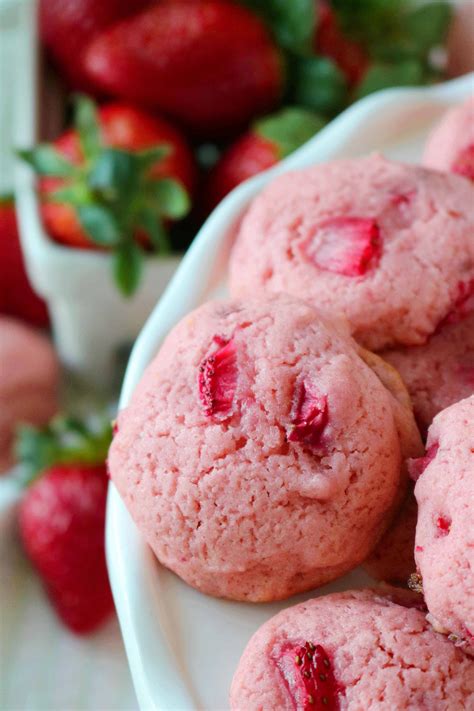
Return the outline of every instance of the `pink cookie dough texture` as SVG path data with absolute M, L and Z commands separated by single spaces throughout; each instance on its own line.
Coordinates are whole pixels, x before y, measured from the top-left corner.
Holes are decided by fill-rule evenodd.
M 48 339 L 30 327 L 14 319 L 0 316 L 0 472 L 4 471 L 14 464 L 14 457 L 12 449 L 15 431 L 19 424 L 43 425 L 56 413 L 58 406 L 58 392 L 59 366 L 53 349 Z
M 426 459 L 415 461 L 415 473 L 418 477 L 415 487 L 415 494 L 418 504 L 418 518 L 416 532 L 415 560 L 422 579 L 423 590 L 431 621 L 436 629 L 455 635 L 454 639 L 474 653 L 474 395 L 437 414 L 429 430 Z
M 448 111 L 429 136 L 425 149 L 423 160 L 424 165 L 430 168 L 457 173 L 474 181 L 474 95 L 465 102 Z
M 424 437 L 435 415 L 442 410 L 458 401 L 467 397 L 474 393 L 474 279 L 471 296 L 465 303 L 464 309 L 472 309 L 471 313 L 453 323 L 444 325 L 424 345 L 398 348 L 384 352 L 383 357 L 399 371 L 410 393 L 417 421 Z
M 305 299 L 330 316 L 342 313 L 349 321 L 353 335 L 365 347 L 377 351 L 390 346 L 423 344 L 449 315 L 474 278 L 474 185 L 459 176 L 392 162 L 377 155 L 324 164 L 277 177 L 251 204 L 241 223 L 230 260 L 230 284 L 233 295 L 238 296 L 262 290 L 269 292 L 286 292 Z
M 411 486 L 402 505 L 391 526 L 381 538 L 377 545 L 364 564 L 364 567 L 371 576 L 379 580 L 394 584 L 406 586 L 410 575 L 416 571 L 414 556 L 415 535 L 417 516 L 417 506 L 413 491 L 413 487 Z
M 230 695 L 231 711 L 262 711 L 268 709 L 283 711 L 319 711 L 327 707 L 331 711 L 459 711 L 463 709 L 470 711 L 474 708 L 474 662 L 445 638 L 432 631 L 423 611 L 416 609 L 417 597 L 407 591 L 385 588 L 383 593 L 373 590 L 348 591 L 316 598 L 282 611 L 262 626 L 250 640 L 242 656 L 233 680 Z M 309 679 L 300 675 L 301 657 L 296 661 L 296 655 L 305 643 L 315 648 L 313 655 L 327 658 L 322 680 L 318 673 L 312 689 L 312 670 Z M 310 690 L 313 703 L 308 703 L 306 692 Z
M 136 390 L 128 407 L 121 413 L 109 457 L 110 474 L 138 526 L 160 561 L 191 585 L 208 594 L 235 599 L 258 601 L 275 600 L 324 584 L 361 563 L 385 527 L 403 488 L 402 453 L 417 447 L 416 427 L 409 408 L 402 411 L 400 402 L 358 355 L 356 344 L 341 327 L 328 324 L 311 305 L 281 294 L 270 299 L 211 302 L 188 315 L 172 330 Z

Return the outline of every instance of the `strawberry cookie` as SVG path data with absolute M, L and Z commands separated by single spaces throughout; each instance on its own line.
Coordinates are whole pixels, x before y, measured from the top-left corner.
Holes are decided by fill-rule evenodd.
M 429 137 L 425 149 L 423 163 L 429 168 L 456 173 L 474 181 L 474 95 L 465 102 L 448 111 L 443 117 L 441 121 L 435 128 Z
M 453 294 L 454 304 L 453 308 L 430 339 L 424 345 L 392 349 L 382 353 L 383 357 L 399 371 L 410 393 L 417 421 L 424 436 L 436 413 L 474 393 L 474 276 L 470 283 L 459 286 L 457 299 Z
M 331 315 L 342 312 L 349 321 L 353 335 L 363 346 L 377 351 L 390 346 L 424 344 L 466 295 L 474 278 L 474 189 L 469 182 L 455 175 L 442 174 L 419 167 L 391 162 L 377 155 L 329 163 L 279 176 L 254 200 L 243 219 L 231 257 L 230 272 L 231 291 L 236 297 L 260 289 L 269 292 L 287 292 L 310 301 L 319 309 Z
M 57 410 L 58 404 L 57 398 L 58 394 L 59 366 L 53 349 L 49 341 L 37 331 L 17 320 L 0 315 L 0 473 L 11 467 L 14 461 L 12 446 L 16 428 L 21 423 L 40 425 L 46 423 Z
M 118 417 L 118 428 L 108 457 L 111 476 L 137 524 L 160 561 L 193 586 L 208 594 L 242 600 L 263 601 L 279 599 L 324 584 L 354 567 L 366 557 L 386 525 L 402 489 L 401 464 L 408 448 L 417 449 L 417 432 L 412 414 L 359 356 L 357 346 L 341 326 L 331 325 L 310 305 L 284 294 L 269 299 L 210 302 L 188 315 L 171 332 L 137 388 L 129 406 Z
M 416 530 L 415 560 L 422 579 L 423 589 L 430 620 L 437 630 L 450 634 L 457 643 L 464 646 L 474 652 L 474 421 L 474 395 L 442 411 L 434 420 L 429 430 L 426 456 L 411 463 L 411 471 L 416 478 L 415 493 L 418 504 L 418 518 Z
M 432 632 L 422 610 L 417 609 L 417 598 L 410 592 L 385 588 L 379 592 L 370 590 L 350 591 L 313 599 L 280 612 L 261 627 L 251 639 L 244 652 L 233 680 L 230 695 L 230 706 L 233 711 L 260 711 L 265 708 L 286 711 L 390 711 L 405 709 L 424 711 L 443 711 L 474 708 L 474 669 L 472 661 L 446 639 Z

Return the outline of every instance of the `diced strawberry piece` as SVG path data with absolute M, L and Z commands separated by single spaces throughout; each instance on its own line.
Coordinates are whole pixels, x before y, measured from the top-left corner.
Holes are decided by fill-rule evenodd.
M 471 144 L 458 155 L 451 167 L 451 171 L 461 175 L 471 180 L 474 180 L 474 144 Z
M 417 481 L 426 468 L 435 457 L 439 448 L 439 443 L 435 441 L 426 451 L 425 456 L 414 459 L 409 459 L 407 464 L 408 466 L 408 472 L 410 477 L 413 481 Z
M 289 441 L 300 442 L 312 446 L 319 446 L 321 443 L 321 438 L 328 421 L 328 405 L 326 395 L 320 393 L 311 381 L 306 380 L 300 383 L 296 390 L 291 416 L 291 424 L 288 436 Z
M 213 341 L 219 346 L 217 350 L 202 361 L 199 370 L 199 394 L 206 415 L 227 414 L 231 409 L 237 384 L 237 364 L 235 343 L 232 339 L 228 341 L 217 335 Z
M 474 311 L 474 278 L 467 282 L 459 282 L 457 286 L 457 295 L 452 308 L 444 318 L 440 322 L 437 327 L 436 332 L 445 326 L 458 323 L 468 316 L 472 312 Z
M 380 230 L 376 221 L 370 218 L 350 217 L 342 216 L 328 219 L 316 226 L 314 233 L 302 246 L 303 253 L 309 260 L 322 269 L 348 276 L 363 276 L 381 255 L 381 245 Z
M 448 517 L 444 516 L 439 516 L 436 521 L 436 525 L 441 535 L 446 535 L 449 533 L 451 525 L 451 521 Z
M 275 661 L 295 705 L 296 711 L 319 711 L 323 709 L 330 711 L 336 711 L 340 708 L 339 701 L 340 689 L 335 679 L 330 660 L 322 645 L 315 645 L 309 641 L 301 644 L 285 644 L 280 651 Z

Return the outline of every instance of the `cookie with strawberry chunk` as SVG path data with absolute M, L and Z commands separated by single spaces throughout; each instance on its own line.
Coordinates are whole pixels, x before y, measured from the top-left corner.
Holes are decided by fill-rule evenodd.
M 348 591 L 313 599 L 280 612 L 261 627 L 250 640 L 243 654 L 233 680 L 230 695 L 230 706 L 233 711 L 269 709 L 288 711 L 390 711 L 396 709 L 424 709 L 428 710 L 469 709 L 474 707 L 474 685 L 473 662 L 446 639 L 432 631 L 419 604 L 419 597 L 407 591 L 385 588 L 378 590 Z
M 367 348 L 378 351 L 391 346 L 423 344 L 446 320 L 469 290 L 474 277 L 474 189 L 470 182 L 460 177 L 393 162 L 376 155 L 367 157 L 322 164 L 278 177 L 255 198 L 242 221 L 230 261 L 230 287 L 234 297 L 259 291 L 289 293 L 309 301 L 329 316 L 341 313 L 348 319 L 353 336 Z
M 415 561 L 422 580 L 423 590 L 431 621 L 436 629 L 451 635 L 453 640 L 474 655 L 474 406 L 474 395 L 444 410 L 435 417 L 428 434 L 428 449 L 425 457 L 412 463 L 411 470 L 416 478 L 415 493 L 418 504 L 418 517 L 416 531 Z
M 423 162 L 429 168 L 456 173 L 474 181 L 474 96 L 472 96 L 463 103 L 446 112 L 439 123 L 431 133 L 425 147 Z
M 209 302 L 184 318 L 171 332 L 137 388 L 128 407 L 119 415 L 117 432 L 108 457 L 111 476 L 141 532 L 163 565 L 203 592 L 233 599 L 257 601 L 276 600 L 324 584 L 358 565 L 365 558 L 388 523 L 403 489 L 402 460 L 421 445 L 412 412 L 361 357 L 357 346 L 342 326 L 325 321 L 314 307 L 292 297 L 281 295 L 268 299 Z

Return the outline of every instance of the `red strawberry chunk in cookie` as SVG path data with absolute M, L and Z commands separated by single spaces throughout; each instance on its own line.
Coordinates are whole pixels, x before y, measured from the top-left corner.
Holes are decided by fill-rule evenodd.
M 211 416 L 217 414 L 227 414 L 231 408 L 233 401 L 237 383 L 237 368 L 235 344 L 232 339 L 228 341 L 217 335 L 213 340 L 219 347 L 217 351 L 204 359 L 199 367 L 199 394 L 206 415 Z
M 417 481 L 426 468 L 435 457 L 439 448 L 439 443 L 435 442 L 427 448 L 425 456 L 414 459 L 409 459 L 407 465 L 410 478 L 414 481 Z
M 307 380 L 302 382 L 297 386 L 291 416 L 291 425 L 288 437 L 289 441 L 296 442 L 301 442 L 313 446 L 317 446 L 321 444 L 321 437 L 328 422 L 328 407 L 326 395 L 320 393 L 311 381 Z
M 471 180 L 474 180 L 474 144 L 469 144 L 457 157 L 451 167 L 452 172 L 459 174 Z
M 449 533 L 451 525 L 451 521 L 448 517 L 444 516 L 439 516 L 436 521 L 436 525 L 441 535 L 446 535 Z
M 317 226 L 311 238 L 302 245 L 302 249 L 307 258 L 322 269 L 349 276 L 362 276 L 380 256 L 381 248 L 380 231 L 376 221 L 370 218 L 346 217 L 341 216 L 326 220 Z
M 323 647 L 309 642 L 302 644 L 289 644 L 283 647 L 281 655 L 277 661 L 277 665 L 284 679 L 290 694 L 295 704 L 296 711 L 317 711 L 324 709 L 331 711 L 336 711 L 340 708 L 338 697 L 338 686 L 335 680 L 329 658 Z

